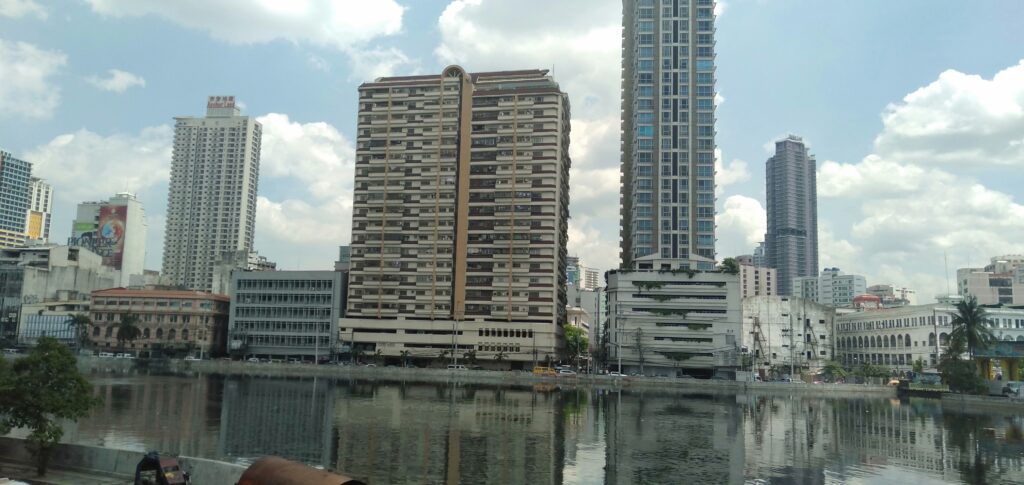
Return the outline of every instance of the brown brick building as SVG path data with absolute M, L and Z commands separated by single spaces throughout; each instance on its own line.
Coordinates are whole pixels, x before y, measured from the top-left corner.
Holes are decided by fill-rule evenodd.
M 91 311 L 92 326 L 91 339 L 97 351 L 121 351 L 116 337 L 118 325 L 123 315 L 132 314 L 138 316 L 141 335 L 135 342 L 126 343 L 124 351 L 140 355 L 189 355 L 218 356 L 226 353 L 227 328 L 229 309 L 229 300 L 227 296 L 195 291 L 136 289 L 115 288 L 92 292 Z

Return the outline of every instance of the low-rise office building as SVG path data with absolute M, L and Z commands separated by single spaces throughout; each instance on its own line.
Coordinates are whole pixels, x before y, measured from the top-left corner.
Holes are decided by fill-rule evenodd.
M 720 370 L 736 370 L 739 364 L 739 348 L 741 329 L 741 303 L 738 275 L 718 272 L 640 270 L 632 271 L 614 270 L 609 272 L 607 292 L 608 304 L 609 366 L 616 371 L 621 364 L 622 372 L 672 376 L 682 373 L 709 377 Z
M 946 349 L 953 328 L 952 321 L 956 313 L 955 299 L 932 304 L 885 308 L 845 314 L 836 317 L 836 351 L 841 362 L 848 365 L 867 363 L 886 366 L 899 371 L 912 370 L 913 363 L 920 359 L 926 368 L 934 368 Z M 1001 306 L 989 306 L 985 308 L 991 330 L 997 339 L 1007 341 L 1024 341 L 1024 309 Z
M 817 276 L 793 278 L 792 295 L 815 301 L 820 304 L 836 308 L 852 307 L 854 297 L 867 293 L 866 277 L 859 275 L 846 275 L 838 268 L 827 268 Z
M 759 296 L 743 298 L 743 345 L 751 356 L 752 371 L 764 378 L 773 368 L 780 369 L 787 374 L 818 373 L 826 360 L 833 359 L 833 326 L 836 313 L 835 309 L 802 298 L 789 296 Z
M 135 289 L 115 288 L 93 292 L 90 310 L 92 323 L 91 342 L 97 351 L 121 351 L 152 356 L 180 356 L 188 354 L 213 357 L 224 355 L 226 349 L 229 300 L 226 296 L 203 292 L 155 289 Z M 138 317 L 139 338 L 123 345 L 117 341 L 118 325 L 127 314 Z
M 90 305 L 89 294 L 80 294 L 76 292 L 62 292 L 56 301 L 50 301 L 24 304 L 21 309 L 21 316 L 18 328 L 17 340 L 19 345 L 34 346 L 39 338 L 46 336 L 52 337 L 71 346 L 81 345 L 76 335 L 78 330 L 68 324 L 72 316 L 79 314 L 88 315 Z
M 232 354 L 275 359 L 320 360 L 331 358 L 341 352 L 338 337 L 338 321 L 341 316 L 342 273 L 335 271 L 235 271 L 232 275 L 231 291 L 230 348 Z
M 957 282 L 959 294 L 965 296 L 974 296 L 981 305 L 1001 304 L 1024 305 L 1024 255 L 1004 255 L 991 258 L 990 264 L 982 268 L 962 268 L 957 270 Z

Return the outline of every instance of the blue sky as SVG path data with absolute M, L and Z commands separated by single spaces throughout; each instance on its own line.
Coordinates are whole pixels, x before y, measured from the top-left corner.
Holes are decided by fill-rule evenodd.
M 385 0 L 367 1 L 293 0 L 86 0 L 80 1 L 0 0 L 0 146 L 36 164 L 36 173 L 52 181 L 57 197 L 52 232 L 59 241 L 67 236 L 76 203 L 126 189 L 139 193 L 150 219 L 147 267 L 160 268 L 172 117 L 203 114 L 205 95 L 233 94 L 245 104 L 244 113 L 261 118 L 265 131 L 256 248 L 284 268 L 329 268 L 339 244 L 349 241 L 356 85 L 379 75 L 435 72 L 452 62 L 473 70 L 548 67 L 571 98 L 573 108 L 570 253 L 579 253 L 588 265 L 604 269 L 617 265 L 619 2 L 591 0 Z M 890 283 L 917 289 L 922 303 L 946 288 L 942 258 L 948 254 L 951 270 L 999 254 L 1024 253 L 1024 28 L 1024 1 L 900 1 L 732 0 L 719 3 L 718 35 L 719 257 L 750 252 L 764 230 L 764 163 L 773 139 L 788 133 L 803 135 L 819 162 L 821 264 L 868 276 L 869 283 Z

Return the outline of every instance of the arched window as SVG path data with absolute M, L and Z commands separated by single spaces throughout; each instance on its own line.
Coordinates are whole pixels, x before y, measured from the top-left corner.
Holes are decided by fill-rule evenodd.
M 896 347 L 897 345 L 897 340 L 895 335 L 891 335 L 893 336 L 890 336 L 890 347 Z
M 189 330 L 187 329 L 183 329 L 181 334 L 182 340 L 189 340 Z
M 948 345 L 949 341 L 949 335 L 946 333 L 941 333 L 939 337 L 939 339 L 940 345 L 944 346 Z
M 150 330 L 148 327 L 143 329 L 143 333 L 142 337 L 145 339 L 149 339 L 150 337 Z
M 933 331 L 932 333 L 929 333 L 928 341 L 930 346 L 934 346 L 936 343 L 936 337 Z
M 1016 337 L 1016 341 L 1024 341 L 1024 335 L 1023 335 Z
M 859 348 L 863 348 L 864 346 L 864 340 L 862 336 L 858 336 L 857 339 L 857 347 Z
M 912 346 L 911 339 L 909 335 L 910 334 L 905 334 L 904 339 L 904 346 L 906 347 L 910 347 Z
M 113 326 L 107 326 L 106 328 L 105 337 L 109 338 L 112 336 L 113 330 Z
M 176 338 L 176 330 L 174 329 L 170 329 L 168 333 L 168 340 L 175 340 Z
M 92 336 L 95 337 L 99 337 L 100 335 L 100 327 L 98 326 L 94 326 L 93 329 Z
M 156 333 L 156 339 L 163 339 L 163 332 L 162 328 L 157 328 Z
M 889 339 L 883 336 L 882 338 L 881 336 L 882 343 L 882 347 L 886 348 L 890 347 L 890 344 Z

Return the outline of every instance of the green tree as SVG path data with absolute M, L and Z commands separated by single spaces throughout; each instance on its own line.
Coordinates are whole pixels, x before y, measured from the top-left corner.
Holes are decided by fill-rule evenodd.
M 77 370 L 75 357 L 67 346 L 50 337 L 41 337 L 29 355 L 12 364 L 13 370 L 0 369 L 0 403 L 0 431 L 14 427 L 23 427 L 31 430 L 26 445 L 36 460 L 37 474 L 45 475 L 51 452 L 64 433 L 60 422 L 85 417 L 98 402 L 92 395 L 92 386 Z
M 588 339 L 584 334 L 582 328 L 566 324 L 564 327 L 564 333 L 567 349 L 571 362 L 578 364 L 580 357 L 587 353 L 589 344 Z
M 463 357 L 469 365 L 477 365 L 477 356 L 475 350 L 470 350 L 465 352 Z
M 866 363 L 855 369 L 854 374 L 863 377 L 870 377 L 883 378 L 892 376 L 891 370 L 885 366 L 867 363 Z
M 377 349 L 374 353 L 374 359 L 377 364 L 381 364 L 384 360 L 383 353 L 382 349 Z
M 408 367 L 408 360 L 410 356 L 410 351 L 406 350 L 403 350 L 399 352 L 402 359 L 403 365 L 403 367 Z
M 504 351 L 499 351 L 498 353 L 494 355 L 494 360 L 499 363 L 503 362 L 503 361 L 507 360 L 507 356 Z
M 725 258 L 719 267 L 719 269 L 725 273 L 732 274 L 738 274 L 740 270 L 738 261 L 734 258 Z
M 976 351 L 986 348 L 995 338 L 987 322 L 987 313 L 983 307 L 979 306 L 975 297 L 969 296 L 957 304 L 956 311 L 952 319 L 953 330 L 950 334 L 950 348 L 955 346 L 965 348 L 973 362 Z
M 120 320 L 117 326 L 116 338 L 123 353 L 126 342 L 130 343 L 139 338 L 141 334 L 140 328 L 138 327 L 139 319 L 136 315 L 130 314 L 125 314 L 120 317 Z
M 985 380 L 980 377 L 977 372 L 973 362 L 968 362 L 952 356 L 947 356 L 943 358 L 938 367 L 946 383 L 953 392 L 973 394 L 987 394 L 988 389 Z
M 919 374 L 923 372 L 924 367 L 924 363 L 923 359 L 919 357 L 918 359 L 913 362 L 913 371 L 915 374 Z
M 79 347 L 83 349 L 87 347 L 90 341 L 89 334 L 93 323 L 87 314 L 80 313 L 70 316 L 67 322 L 68 327 L 72 329 L 75 333 Z
M 825 379 L 829 382 L 834 382 L 839 379 L 844 379 L 848 374 L 841 364 L 833 360 L 828 361 L 826 361 L 822 369 L 822 373 Z

